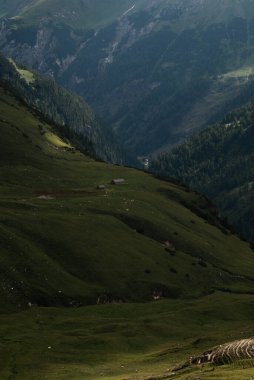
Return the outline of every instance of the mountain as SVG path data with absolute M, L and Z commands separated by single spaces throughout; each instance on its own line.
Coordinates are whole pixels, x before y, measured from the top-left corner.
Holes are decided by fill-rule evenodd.
M 91 156 L 99 158 L 106 161 L 122 163 L 126 160 L 126 155 L 117 143 L 116 139 L 113 134 L 106 126 L 102 127 L 91 108 L 85 103 L 83 99 L 59 86 L 51 79 L 42 76 L 35 72 L 30 71 L 23 67 L 18 67 L 14 61 L 6 59 L 4 56 L 0 56 L 0 79 L 5 85 L 5 87 L 11 88 L 14 93 L 29 105 L 41 113 L 43 117 L 56 124 L 63 134 L 68 138 L 80 149 Z M 127 159 L 130 163 L 131 158 Z
M 115 131 L 124 143 L 138 155 L 178 141 L 190 132 L 190 125 L 203 126 L 210 109 L 212 119 L 253 97 L 251 62 L 246 65 L 248 53 L 240 42 L 232 50 L 231 62 L 221 74 L 211 74 L 215 68 L 208 65 L 211 58 L 218 64 L 213 49 L 207 49 L 206 65 L 210 75 L 193 77 L 193 70 L 199 72 L 196 59 L 205 40 L 203 32 L 225 24 L 232 41 L 239 41 L 242 28 L 232 29 L 232 22 L 248 23 L 248 45 L 251 50 L 252 1 L 244 1 L 170 0 L 141 0 L 135 3 L 123 0 L 82 0 L 70 2 L 53 0 L 0 2 L 1 26 L 1 45 L 9 58 L 0 57 L 0 355 L 0 378 L 4 380 L 81 380 L 106 380 L 219 379 L 230 380 L 249 379 L 253 377 L 253 330 L 254 264 L 253 245 L 239 238 L 219 215 L 216 207 L 209 199 L 176 182 L 135 169 L 98 161 L 96 157 L 113 162 L 130 162 L 123 154 L 108 125 L 113 122 Z M 191 164 L 203 161 L 212 181 L 219 161 L 226 164 L 227 187 L 246 182 L 248 189 L 252 188 L 251 177 L 253 103 L 230 113 L 222 121 L 179 148 L 185 160 L 174 165 L 182 172 Z M 169 28 L 180 43 L 185 35 L 187 43 L 182 45 L 183 54 L 193 52 L 192 68 L 181 77 L 179 56 L 173 59 L 175 45 L 169 60 L 170 46 L 161 60 L 166 70 L 165 81 L 159 64 L 154 68 L 155 78 L 161 74 L 159 86 L 149 76 L 149 57 L 161 53 L 162 36 L 168 36 Z M 163 110 L 170 105 L 175 128 L 178 115 L 188 108 L 188 127 L 175 129 L 175 138 L 161 137 Z M 52 80 L 36 74 L 34 67 L 76 90 L 86 99 L 93 99 L 97 112 L 107 120 L 102 122 L 81 98 L 59 86 Z M 167 64 L 167 60 L 179 65 L 179 78 L 169 86 L 177 70 Z M 196 51 L 188 39 L 198 30 L 194 40 L 201 43 Z M 140 75 L 152 86 L 149 91 L 140 85 Z M 87 72 L 81 79 L 72 70 L 78 62 L 79 72 Z M 223 188 L 215 180 L 211 188 L 215 192 Z M 213 352 L 222 357 L 208 363 Z M 115 32 L 119 38 L 123 30 L 128 30 L 116 44 Z M 206 162 L 204 146 L 211 152 Z M 148 118 L 139 126 L 140 115 Z M 245 186 L 241 194 L 247 199 Z M 124 124 L 129 135 L 122 133 Z M 153 90 L 160 96 L 152 98 Z M 117 107 L 120 102 L 123 106 L 120 112 Z M 160 90 L 165 91 L 165 102 Z M 198 152 L 193 153 L 200 141 Z
M 95 161 L 81 153 L 40 113 L 25 102 L 5 83 L 0 86 L 0 216 L 0 241 L 1 245 L 0 278 L 0 353 L 1 357 L 0 376 L 3 380 L 14 378 L 22 380 L 33 378 L 40 380 L 47 378 L 63 380 L 85 378 L 91 380 L 129 378 L 162 378 L 175 376 L 170 370 L 191 355 L 199 355 L 206 350 L 225 342 L 252 336 L 254 326 L 250 318 L 253 313 L 254 273 L 254 258 L 251 246 L 230 232 L 217 216 L 216 208 L 207 199 L 175 183 L 162 180 L 140 171 Z M 244 367 L 229 366 L 213 369 L 216 376 L 227 380 L 247 377 L 253 370 L 246 361 Z M 211 367 L 195 367 L 188 369 L 188 374 L 206 376 Z M 111 183 L 114 178 L 123 178 L 125 183 L 117 186 Z M 187 379 L 184 370 L 175 375 L 180 379 Z
M 109 0 L 97 0 L 92 2 L 87 0 L 69 2 L 53 0 L 34 1 L 22 3 L 3 17 L 0 35 L 0 49 L 7 55 L 22 63 L 54 77 L 61 84 L 76 92 L 92 105 L 95 111 L 107 124 L 112 126 L 123 144 L 137 155 L 145 155 L 175 144 L 211 123 L 219 120 L 229 111 L 249 101 L 254 96 L 253 85 L 254 19 L 253 14 L 254 8 L 252 0 L 156 0 L 123 1 Z
M 244 106 L 235 110 L 230 113 L 219 123 L 212 126 L 199 134 L 195 135 L 184 143 L 167 152 L 162 153 L 153 159 L 151 163 L 151 170 L 176 178 L 191 187 L 209 196 L 218 206 L 222 215 L 228 219 L 242 235 L 254 242 L 254 228 L 253 187 L 254 173 L 253 168 L 254 116 L 254 103 L 252 102 Z
M 216 210 L 202 197 L 176 185 L 158 180 L 143 172 L 96 162 L 82 155 L 60 136 L 58 131 L 19 102 L 5 89 L 1 89 L 1 168 L 2 188 L 1 208 L 2 288 L 8 300 L 25 305 L 29 302 L 41 305 L 96 303 L 99 296 L 110 300 L 150 300 L 155 293 L 171 298 L 197 296 L 219 289 L 246 291 L 254 288 L 254 273 L 249 265 L 253 255 L 248 245 L 229 233 L 216 216 Z M 126 185 L 110 185 L 113 178 L 125 178 Z M 103 184 L 107 190 L 96 188 Z

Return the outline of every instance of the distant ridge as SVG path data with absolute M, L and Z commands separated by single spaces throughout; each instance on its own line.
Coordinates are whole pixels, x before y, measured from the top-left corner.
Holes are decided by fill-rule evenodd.
M 136 0 L 75 0 L 71 2 L 64 0 L 46 0 L 42 2 L 20 3 L 14 2 L 7 16 L 1 18 L 0 50 L 7 56 L 12 58 L 16 61 L 52 77 L 60 84 L 83 97 L 93 108 L 97 116 L 114 131 L 122 145 L 135 156 L 141 157 L 175 145 L 212 123 L 217 122 L 228 112 L 250 100 L 253 87 L 254 5 L 251 0 Z M 5 9 L 10 7 L 9 2 L 2 5 Z

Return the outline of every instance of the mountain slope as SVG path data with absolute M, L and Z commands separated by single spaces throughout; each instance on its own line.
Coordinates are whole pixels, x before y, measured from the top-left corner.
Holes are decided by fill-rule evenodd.
M 36 2 L 31 6 L 25 8 L 19 15 L 28 23 L 39 21 L 45 17 L 61 22 L 63 19 L 66 24 L 78 29 L 89 29 L 100 28 L 115 21 L 119 17 L 120 17 L 134 5 L 133 0 L 121 0 L 123 1 L 109 0 L 105 1 L 101 0 L 95 0 L 92 2 L 88 0 L 81 0 L 83 1 L 76 0 L 72 1 L 71 6 L 67 0 L 45 0 L 42 2 Z M 141 3 L 147 2 L 147 0 L 138 0 L 134 3 L 137 7 Z
M 26 5 L 31 4 L 31 2 L 34 0 L 12 0 L 11 2 L 6 0 L 3 0 L 0 5 L 0 16 L 3 17 L 9 17 L 17 15 L 21 11 L 23 10 Z
M 17 12 L 19 18 L 3 20 L 0 47 L 7 55 L 43 72 L 54 76 L 57 81 L 82 95 L 93 107 L 98 115 L 112 125 L 124 145 L 129 148 L 137 155 L 144 155 L 175 144 L 209 123 L 220 119 L 225 113 L 251 99 L 248 94 L 253 93 L 253 46 L 254 41 L 253 14 L 253 2 L 249 0 L 238 1 L 182 0 L 137 1 L 133 2 L 128 1 L 98 0 L 92 3 L 87 1 L 70 4 L 51 0 L 37 3 L 23 12 Z
M 63 22 L 67 25 L 80 29 L 85 29 L 100 28 L 114 21 L 119 17 L 120 17 L 134 5 L 133 0 L 122 0 L 121 2 L 114 0 L 107 0 L 106 2 L 102 0 L 95 0 L 92 2 L 88 0 L 73 0 L 71 4 L 66 0 L 45 0 L 41 1 L 33 0 L 16 0 L 16 2 L 7 2 L 0 5 L 0 13 L 4 14 L 7 17 L 14 16 L 22 19 L 28 25 L 32 25 L 44 20 L 53 20 L 59 22 Z M 135 3 L 135 7 L 139 7 L 142 3 L 147 3 L 147 0 L 137 0 Z
M 218 289 L 241 292 L 254 291 L 253 253 L 247 245 L 228 232 L 216 217 L 216 212 L 203 198 L 176 185 L 157 180 L 142 172 L 108 165 L 92 161 L 63 143 L 47 123 L 38 119 L 2 89 L 1 96 L 1 207 L 2 290 L 11 303 L 24 305 L 30 302 L 42 305 L 96 303 L 98 298 L 102 300 L 151 300 L 154 294 L 165 297 L 196 296 Z M 119 186 L 109 185 L 112 179 L 124 177 L 128 184 Z M 99 184 L 106 184 L 106 191 L 96 189 Z
M 1 357 L 0 376 L 3 380 L 14 378 L 25 380 L 29 378 L 59 380 L 80 379 L 97 380 L 103 377 L 107 380 L 159 378 L 174 377 L 170 370 L 190 356 L 197 355 L 216 345 L 252 336 L 254 327 L 251 316 L 253 312 L 254 272 L 253 253 L 249 245 L 230 233 L 216 216 L 216 209 L 206 199 L 176 184 L 157 179 L 141 171 L 97 162 L 75 150 L 55 129 L 8 90 L 1 87 L 0 92 L 0 240 L 1 248 L 0 271 L 0 353 Z M 214 377 L 235 380 L 252 376 L 253 369 L 247 361 L 244 365 L 225 366 L 218 368 L 194 367 L 175 375 L 178 379 L 186 380 L 186 376 L 203 376 L 206 380 Z M 112 178 L 125 178 L 127 183 L 119 187 L 111 185 Z M 104 183 L 107 189 L 96 189 Z M 143 304 L 136 301 L 151 301 Z
M 205 379 L 240 380 L 254 377 L 252 359 L 221 366 L 194 365 L 176 373 L 171 370 L 187 360 L 224 343 L 253 336 L 254 258 L 250 245 L 231 233 L 224 222 L 219 219 L 215 206 L 205 198 L 174 182 L 169 182 L 140 171 L 98 162 L 77 150 L 74 136 L 67 136 L 62 124 L 62 114 L 71 122 L 78 116 L 66 111 L 79 109 L 80 101 L 76 100 L 71 107 L 61 101 L 71 96 L 46 81 L 36 88 L 41 98 L 36 102 L 33 73 L 13 64 L 0 66 L 0 76 L 8 68 L 0 85 L 0 297 L 0 379 L 5 380 L 49 379 L 54 380 L 104 380 Z M 246 162 L 251 174 L 253 105 L 233 113 L 208 133 L 206 143 L 215 157 L 217 145 L 236 158 L 242 147 L 241 158 L 247 151 Z M 219 108 L 219 98 L 227 99 L 227 108 L 244 101 L 252 94 L 251 66 L 237 71 L 232 68 L 226 75 L 216 79 L 200 105 L 196 101 L 194 108 L 190 107 L 191 125 L 197 120 L 204 124 L 206 109 L 212 109 L 218 116 L 225 108 Z M 17 55 L 32 59 L 26 55 L 30 48 L 24 42 L 31 30 L 24 24 L 24 30 L 13 34 L 24 40 L 17 50 Z M 50 45 L 53 53 L 57 38 L 53 32 L 49 45 L 37 55 L 38 63 L 44 53 L 42 66 L 51 65 L 47 49 Z M 197 0 L 190 2 L 188 23 L 196 19 L 195 7 L 206 3 Z M 149 1 L 158 11 L 163 4 L 171 5 L 169 15 L 174 7 L 175 1 Z M 206 20 L 206 25 L 223 16 L 212 12 Z M 117 186 L 111 184 L 112 178 L 125 178 L 125 184 Z M 65 27 L 58 26 L 54 31 L 64 34 Z M 226 169 L 236 169 L 236 159 Z M 205 155 L 202 144 L 197 154 Z M 45 34 L 38 34 L 40 42 L 44 41 Z M 61 69 L 66 68 L 71 60 L 67 59 Z M 243 170 L 238 177 L 248 178 Z M 181 12 L 181 7 L 174 10 L 176 16 Z M 186 165 L 194 159 L 190 153 Z M 90 110 L 85 106 L 86 115 L 91 116 Z M 105 29 L 99 38 L 106 38 Z M 104 88 L 102 98 L 109 92 Z M 189 118 L 185 115 L 182 127 Z M 230 94 L 238 89 L 233 99 Z M 1 38 L 6 30 L 3 24 Z M 144 134 L 140 131 L 140 139 L 144 139 Z M 94 150 L 85 149 L 90 155 Z M 178 1 L 181 6 L 188 2 Z M 93 148 L 98 149 L 95 139 Z M 212 172 L 214 167 L 205 167 Z M 135 93 L 131 91 L 134 103 Z M 87 86 L 86 94 L 91 95 Z
M 57 125 L 61 132 L 87 154 L 108 161 L 121 163 L 125 160 L 124 153 L 119 147 L 114 136 L 104 124 L 104 128 L 100 125 L 93 111 L 83 100 L 83 99 L 59 86 L 52 80 L 39 75 L 24 68 L 18 67 L 14 61 L 6 59 L 4 56 L 0 56 L 0 80 L 4 82 L 5 86 L 10 87 L 15 94 L 32 107 L 40 112 L 43 116 Z
M 254 127 L 253 123 L 254 113 L 254 106 L 253 102 L 232 112 L 225 117 L 222 122 L 213 126 L 199 134 L 194 136 L 183 144 L 175 148 L 169 152 L 163 153 L 152 160 L 150 169 L 176 178 L 191 187 L 205 194 L 215 201 L 223 215 L 228 217 L 229 221 L 246 237 L 253 241 L 254 237 L 253 230 L 254 226 L 253 213 L 253 182 L 254 178 L 253 165 L 254 156 L 253 151 Z

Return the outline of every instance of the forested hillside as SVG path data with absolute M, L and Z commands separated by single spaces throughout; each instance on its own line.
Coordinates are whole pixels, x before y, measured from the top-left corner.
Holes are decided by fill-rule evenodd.
M 181 145 L 178 146 L 168 152 L 162 153 L 152 159 L 151 166 L 151 170 L 169 176 L 176 178 L 190 187 L 199 191 L 213 199 L 218 206 L 222 215 L 230 221 L 242 235 L 254 241 L 254 168 L 253 164 L 254 158 L 254 104 L 253 102 L 230 113 L 223 119 L 221 123 L 214 125 L 201 133 L 194 136 Z
M 7 59 L 1 55 L 0 58 L 0 80 L 4 83 L 5 87 L 10 88 L 12 92 L 18 96 L 25 102 L 41 113 L 42 117 L 54 122 L 62 135 L 71 140 L 78 148 L 91 156 L 108 161 L 122 163 L 125 161 L 126 157 L 116 142 L 116 139 L 108 127 L 100 124 L 91 108 L 78 96 L 69 92 L 55 83 L 52 79 L 46 78 L 36 73 L 17 66 L 15 62 Z

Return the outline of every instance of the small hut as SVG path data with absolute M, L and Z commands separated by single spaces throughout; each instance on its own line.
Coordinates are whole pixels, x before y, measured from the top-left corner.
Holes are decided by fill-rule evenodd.
M 113 179 L 111 182 L 111 184 L 116 185 L 122 185 L 126 184 L 126 183 L 125 179 Z

